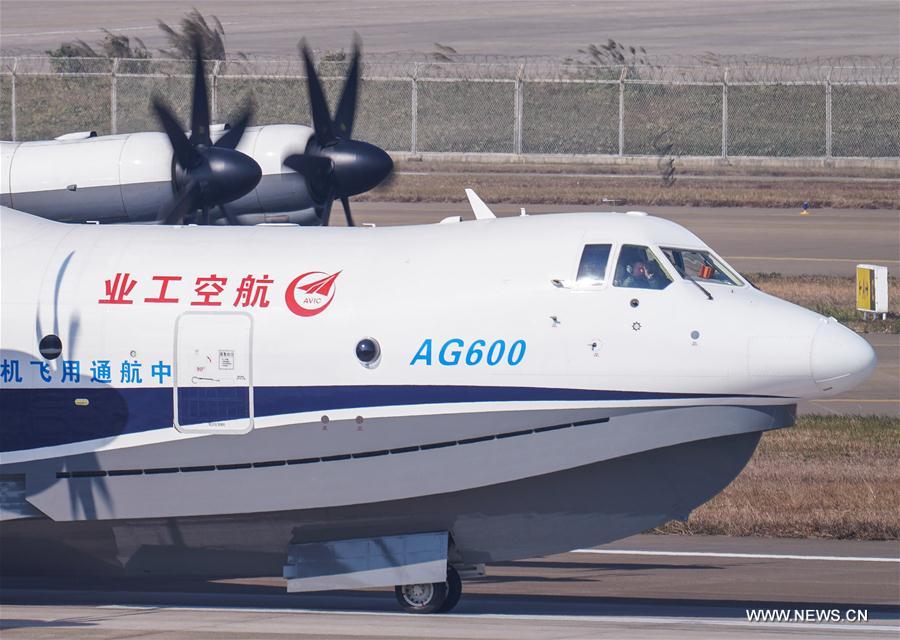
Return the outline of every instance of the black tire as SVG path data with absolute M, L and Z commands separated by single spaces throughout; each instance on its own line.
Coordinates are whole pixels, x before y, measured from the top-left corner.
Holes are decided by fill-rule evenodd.
M 462 584 L 461 579 L 457 571 L 451 565 L 448 569 L 447 583 L 448 589 L 447 597 L 444 602 L 438 610 L 439 613 L 447 613 L 453 610 L 460 600 L 462 593 Z
M 395 595 L 402 609 L 409 613 L 425 614 L 438 612 L 446 601 L 449 591 L 447 582 L 416 585 L 401 585 L 395 586 Z

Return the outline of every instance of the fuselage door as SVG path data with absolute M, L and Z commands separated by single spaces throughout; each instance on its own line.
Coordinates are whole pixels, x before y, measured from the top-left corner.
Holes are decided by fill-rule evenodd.
M 183 432 L 196 433 L 239 434 L 250 432 L 253 426 L 252 359 L 252 317 L 242 313 L 212 313 L 190 312 L 180 316 L 177 321 L 176 338 L 174 411 L 176 428 Z

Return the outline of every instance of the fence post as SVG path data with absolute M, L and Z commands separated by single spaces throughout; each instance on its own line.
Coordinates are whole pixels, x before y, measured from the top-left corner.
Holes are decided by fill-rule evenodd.
M 211 81 L 211 119 L 214 124 L 217 120 L 218 116 L 217 85 L 217 81 L 219 69 L 222 62 L 221 60 L 216 60 L 213 66 Z
M 830 159 L 832 156 L 833 134 L 832 119 L 832 95 L 831 70 L 830 67 L 826 78 L 825 93 L 825 139 L 826 157 Z
M 524 106 L 523 85 L 524 65 L 519 65 L 517 72 L 514 88 L 514 152 L 518 155 L 522 155 L 523 141 L 523 112 Z
M 620 74 L 619 83 L 619 91 L 618 136 L 618 156 L 624 156 L 624 97 L 625 79 L 627 72 L 627 67 L 623 66 Z
M 10 128 L 11 137 L 12 141 L 16 141 L 17 139 L 16 97 L 16 77 L 18 58 L 14 58 L 12 70 L 11 83 L 11 92 L 10 97 L 11 103 Z
M 110 106 L 110 130 L 111 134 L 117 134 L 117 70 L 119 59 L 115 58 L 112 60 L 111 71 Z
M 721 154 L 722 158 L 728 158 L 728 142 L 729 134 L 728 127 L 729 123 L 728 118 L 728 74 L 729 70 L 726 66 L 724 73 L 722 87 L 722 98 L 721 147 Z
M 412 81 L 411 104 L 411 136 L 410 147 L 413 154 L 417 153 L 417 119 L 418 97 L 417 77 L 418 73 L 419 63 L 414 63 L 414 67 Z

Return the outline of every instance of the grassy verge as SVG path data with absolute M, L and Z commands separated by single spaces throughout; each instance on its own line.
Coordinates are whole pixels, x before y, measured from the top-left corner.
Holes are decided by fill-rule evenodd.
M 502 162 L 483 162 L 476 158 L 461 161 L 426 158 L 422 159 L 395 159 L 398 170 L 431 173 L 494 173 L 564 174 L 568 173 L 610 175 L 658 174 L 660 170 L 659 158 L 651 155 L 640 158 L 630 158 L 628 163 L 602 161 L 580 162 L 576 160 L 561 162 L 537 162 L 527 158 Z M 756 164 L 696 162 L 675 157 L 676 177 L 690 178 L 699 176 L 781 178 L 826 178 L 838 180 L 847 178 L 900 180 L 900 173 L 896 168 L 859 166 L 788 165 L 778 163 L 784 159 L 774 158 L 769 163 L 765 158 Z
M 900 333 L 900 302 L 895 295 L 889 299 L 889 312 L 886 320 L 863 320 L 860 313 L 855 308 L 856 285 L 853 277 L 808 275 L 792 276 L 785 276 L 778 273 L 753 273 L 745 275 L 763 291 L 815 311 L 823 315 L 834 317 L 843 324 L 860 333 Z M 895 292 L 899 283 L 897 278 L 889 277 L 889 290 Z
M 672 522 L 654 531 L 658 533 L 675 533 L 742 536 L 799 537 L 875 540 L 900 538 L 900 419 L 884 417 L 803 416 L 795 427 L 766 433 L 746 469 L 730 486 L 708 503 L 695 510 L 687 522 Z
M 807 199 L 814 208 L 900 208 L 900 191 L 897 180 L 884 180 L 884 175 L 868 175 L 882 180 L 861 180 L 859 175 L 844 175 L 848 170 L 830 172 L 825 170 L 782 172 L 778 175 L 759 175 L 755 169 L 739 173 L 733 168 L 704 172 L 681 172 L 676 159 L 674 184 L 666 186 L 654 170 L 619 167 L 614 170 L 601 165 L 588 168 L 580 165 L 529 166 L 512 164 L 490 165 L 439 166 L 435 163 L 402 162 L 397 170 L 415 172 L 415 175 L 399 175 L 389 186 L 372 191 L 359 198 L 372 201 L 431 202 L 451 202 L 464 200 L 464 187 L 475 188 L 484 199 L 493 202 L 526 202 L 540 204 L 594 204 L 610 208 L 609 200 L 617 206 L 643 206 L 647 205 L 797 207 Z M 616 174 L 601 176 L 565 175 L 565 173 Z M 646 177 L 633 177 L 635 172 L 651 174 Z

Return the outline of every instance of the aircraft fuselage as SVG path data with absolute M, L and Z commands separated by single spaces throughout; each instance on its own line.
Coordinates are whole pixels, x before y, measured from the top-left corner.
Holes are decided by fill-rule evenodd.
M 673 222 L 632 214 L 565 214 L 389 228 L 272 228 L 61 225 L 6 209 L 2 213 L 2 419 L 0 470 L 20 498 L 4 505 L 3 543 L 24 550 L 7 561 L 49 554 L 49 540 L 101 560 L 103 567 L 220 573 L 270 571 L 290 542 L 448 530 L 459 561 L 476 563 L 530 557 L 613 540 L 687 514 L 727 485 L 745 465 L 763 431 L 792 425 L 797 399 L 833 395 L 858 384 L 875 365 L 868 343 L 836 322 L 758 291 L 735 274 L 732 283 L 683 279 L 662 249 L 709 251 L 700 239 Z M 643 269 L 656 270 L 656 285 L 630 285 Z M 363 361 L 361 341 L 377 344 L 377 357 Z M 632 265 L 637 250 L 656 267 Z M 598 255 L 593 280 L 579 277 Z

